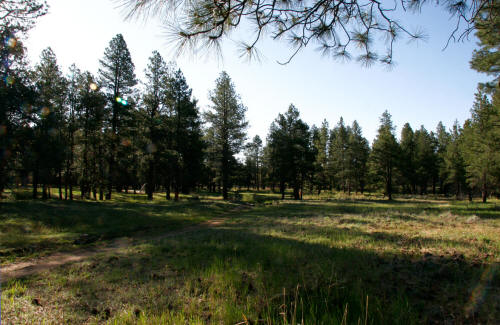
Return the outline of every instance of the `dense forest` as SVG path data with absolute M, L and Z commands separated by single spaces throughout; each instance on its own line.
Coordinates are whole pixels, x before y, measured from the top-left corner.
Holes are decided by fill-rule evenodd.
M 206 112 L 202 113 L 182 72 L 174 63 L 167 63 L 157 51 L 151 54 L 143 82 L 136 78 L 134 64 L 123 35 L 116 35 L 104 51 L 97 76 L 74 65 L 67 71 L 62 71 L 52 50 L 48 48 L 41 53 L 39 62 L 30 67 L 26 62 L 26 51 L 22 43 L 23 30 L 4 25 L 1 32 L 2 56 L 0 95 L 0 192 L 21 187 L 32 187 L 33 197 L 73 199 L 75 186 L 82 198 L 110 199 L 113 192 L 144 191 L 151 200 L 154 192 L 166 192 L 166 199 L 178 199 L 179 194 L 203 189 L 223 194 L 224 199 L 229 199 L 231 190 L 245 188 L 267 188 L 285 195 L 286 189 L 293 189 L 293 199 L 301 199 L 304 192 L 317 193 L 333 190 L 347 192 L 382 191 L 389 200 L 394 193 L 453 195 L 460 199 L 480 194 L 485 203 L 489 195 L 497 195 L 500 183 L 500 96 L 495 61 L 491 56 L 498 41 L 490 30 L 495 27 L 486 24 L 477 31 L 482 47 L 473 53 L 472 68 L 496 76 L 492 83 L 479 85 L 469 119 L 461 126 L 457 121 L 450 129 L 441 123 L 432 131 L 406 123 L 398 137 L 388 110 L 382 114 L 377 136 L 370 145 L 357 121 L 348 126 L 342 118 L 331 127 L 326 119 L 320 126 L 310 126 L 301 119 L 299 109 L 292 104 L 274 120 L 264 141 L 258 135 L 249 140 L 246 134 L 245 108 L 230 77 L 225 71 L 221 73 L 209 95 L 211 104 Z

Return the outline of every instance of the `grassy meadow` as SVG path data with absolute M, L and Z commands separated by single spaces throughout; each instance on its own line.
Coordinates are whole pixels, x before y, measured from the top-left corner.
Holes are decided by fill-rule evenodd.
M 10 280 L 2 285 L 2 324 L 361 324 L 500 324 L 500 202 L 494 200 L 486 204 L 437 198 L 399 198 L 389 203 L 376 196 L 350 196 L 330 195 L 305 197 L 303 201 L 278 200 L 279 196 L 266 192 L 241 192 L 233 195 L 237 201 L 225 202 L 217 196 L 201 193 L 193 197 L 184 195 L 179 202 L 166 201 L 160 193 L 153 202 L 148 202 L 143 194 L 117 194 L 110 202 L 9 199 L 0 203 L 0 263 L 4 265 L 46 255 L 56 251 L 99 246 L 114 238 L 129 237 L 129 245 L 82 261 L 23 278 Z M 179 230 L 217 218 L 223 222 L 183 232 Z

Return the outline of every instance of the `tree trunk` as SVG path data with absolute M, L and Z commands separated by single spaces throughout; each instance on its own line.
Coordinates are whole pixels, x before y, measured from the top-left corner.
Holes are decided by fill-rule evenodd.
M 170 184 L 168 183 L 165 185 L 166 189 L 166 199 L 169 200 L 171 199 L 170 190 Z
M 482 192 L 482 202 L 485 203 L 486 203 L 487 199 L 487 193 L 488 195 L 487 188 L 486 177 L 486 173 L 483 173 Z
M 62 173 L 60 169 L 59 172 L 58 180 L 59 194 L 59 199 L 61 200 L 63 199 L 62 190 Z
M 34 171 L 33 174 L 33 199 L 37 199 L 38 193 L 38 167 L 36 166 Z
M 389 167 L 387 171 L 386 189 L 386 194 L 388 197 L 389 202 L 391 199 L 392 201 L 392 171 L 390 167 Z

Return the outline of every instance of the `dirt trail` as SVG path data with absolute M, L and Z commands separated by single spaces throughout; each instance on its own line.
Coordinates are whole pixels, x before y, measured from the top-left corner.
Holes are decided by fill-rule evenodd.
M 155 236 L 128 237 L 117 238 L 107 243 L 106 246 L 84 249 L 80 249 L 72 251 L 55 253 L 51 255 L 28 261 L 10 264 L 0 267 L 0 283 L 4 283 L 11 279 L 19 278 L 45 271 L 58 266 L 81 261 L 102 253 L 114 253 L 131 245 L 133 241 L 136 243 L 142 241 L 158 240 L 200 230 L 204 228 L 208 228 L 220 226 L 224 224 L 229 214 L 231 214 L 250 208 L 247 206 L 239 206 L 223 214 L 220 217 L 209 220 L 205 222 L 174 231 Z

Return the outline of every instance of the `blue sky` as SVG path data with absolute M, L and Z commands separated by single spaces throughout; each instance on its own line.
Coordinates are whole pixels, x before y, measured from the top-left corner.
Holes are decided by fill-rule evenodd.
M 292 62 L 284 66 L 277 64 L 276 60 L 285 60 L 291 51 L 287 44 L 270 41 L 263 42 L 259 47 L 265 58 L 259 62 L 248 62 L 239 58 L 235 45 L 239 39 L 237 34 L 223 44 L 223 60 L 210 56 L 183 55 L 178 58 L 168 42 L 164 28 L 158 19 L 131 21 L 124 21 L 124 13 L 115 2 L 107 0 L 49 0 L 49 14 L 39 20 L 26 42 L 31 63 L 36 63 L 41 51 L 50 45 L 57 56 L 59 64 L 66 70 L 73 62 L 81 69 L 96 73 L 105 49 L 112 38 L 122 32 L 130 50 L 138 78 L 142 78 L 149 57 L 153 50 L 158 50 L 166 60 L 174 60 L 184 73 L 202 111 L 209 106 L 208 91 L 213 88 L 220 71 L 225 70 L 230 75 L 243 102 L 248 107 L 247 116 L 250 124 L 249 137 L 259 134 L 264 140 L 272 121 L 292 103 L 299 108 L 302 117 L 307 123 L 319 125 L 325 117 L 333 128 L 341 116 L 349 124 L 356 119 L 362 127 L 364 135 L 370 142 L 375 137 L 380 115 L 386 109 L 392 114 L 398 135 L 404 123 L 409 122 L 415 130 L 423 124 L 428 130 L 434 130 L 440 120 L 449 128 L 456 118 L 462 123 L 468 117 L 477 83 L 488 79 L 469 68 L 469 60 L 477 42 L 473 36 L 469 41 L 450 44 L 447 49 L 442 51 L 456 21 L 449 19 L 448 14 L 437 8 L 426 7 L 421 14 L 408 15 L 401 19 L 410 28 L 422 27 L 428 36 L 427 41 L 409 45 L 404 39 L 395 46 L 395 60 L 398 64 L 390 71 L 378 66 L 367 69 L 355 62 L 341 63 L 320 56 L 313 47 L 307 48 L 296 56 Z

